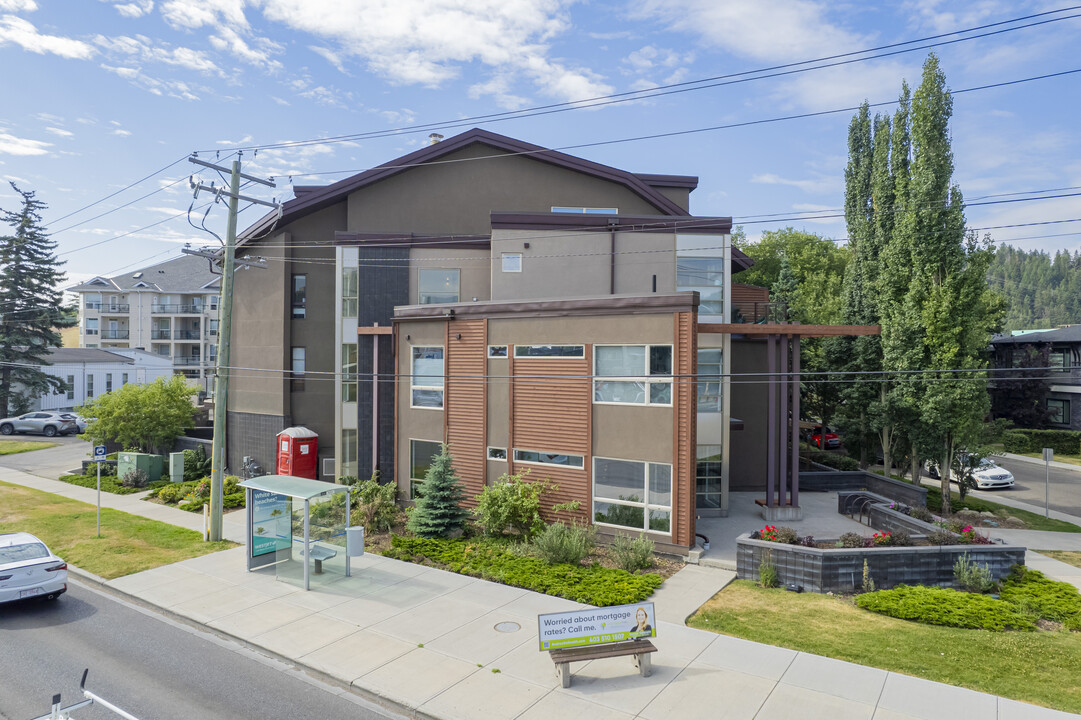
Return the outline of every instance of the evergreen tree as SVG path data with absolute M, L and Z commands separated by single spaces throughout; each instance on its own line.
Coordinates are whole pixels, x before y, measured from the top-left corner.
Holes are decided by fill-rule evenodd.
M 447 537 L 455 531 L 462 529 L 470 513 L 460 505 L 465 497 L 464 490 L 452 466 L 452 458 L 447 444 L 442 444 L 440 455 L 433 457 L 424 481 L 417 491 L 418 496 L 406 528 L 420 537 L 428 538 Z
M 55 254 L 56 245 L 48 236 L 42 224 L 41 212 L 46 206 L 35 198 L 35 193 L 21 190 L 12 182 L 11 187 L 22 197 L 22 208 L 17 212 L 0 209 L 0 221 L 12 228 L 11 234 L 0 236 L 0 414 L 2 418 L 25 411 L 33 398 L 63 389 L 62 379 L 44 373 L 38 367 L 47 363 L 48 348 L 59 346 L 61 339 L 57 329 L 74 325 L 62 303 L 62 293 L 58 287 L 65 278 Z
M 778 316 L 771 320 L 787 321 L 793 317 L 793 313 L 798 297 L 798 284 L 787 255 L 783 255 L 777 280 L 770 292 L 771 302 L 783 304 L 783 310 L 778 311 Z

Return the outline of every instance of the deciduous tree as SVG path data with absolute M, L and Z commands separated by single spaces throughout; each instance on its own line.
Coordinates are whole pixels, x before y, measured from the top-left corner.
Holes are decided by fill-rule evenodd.
M 95 442 L 110 441 L 145 452 L 170 450 L 176 439 L 192 421 L 195 411 L 191 398 L 199 390 L 178 374 L 167 379 L 160 377 L 150 384 L 142 385 L 130 383 L 112 392 L 98 396 L 78 411 L 82 414 L 94 418 L 80 437 Z

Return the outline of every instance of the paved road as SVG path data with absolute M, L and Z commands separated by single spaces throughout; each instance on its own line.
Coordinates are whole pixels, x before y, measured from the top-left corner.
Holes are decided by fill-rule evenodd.
M 337 688 L 316 681 L 287 666 L 221 638 L 168 620 L 83 585 L 69 583 L 69 592 L 54 603 L 43 601 L 0 606 L 0 720 L 26 720 L 49 712 L 52 694 L 62 692 L 65 707 L 82 699 L 77 686 L 84 668 L 90 667 L 87 688 L 139 718 L 149 720 L 206 720 L 248 718 L 295 720 L 306 718 L 356 718 L 361 720 L 397 717 Z M 116 715 L 98 705 L 73 713 L 78 720 L 115 719 Z
M 8 467 L 51 479 L 55 479 L 70 470 L 79 468 L 81 461 L 90 459 L 92 447 L 89 443 L 74 436 L 48 438 L 32 435 L 5 436 L 5 439 L 58 443 L 57 447 L 4 456 L 0 456 L 0 467 Z
M 972 496 L 994 500 L 1003 496 L 1043 508 L 1045 497 L 1045 470 L 1043 465 L 1001 458 L 995 458 L 996 463 L 1009 470 L 1015 476 L 1015 486 L 1011 489 L 988 491 L 973 491 Z M 1051 467 L 1049 489 L 1050 501 L 1049 505 L 1051 509 L 1074 515 L 1081 515 L 1081 465 L 1075 471 Z

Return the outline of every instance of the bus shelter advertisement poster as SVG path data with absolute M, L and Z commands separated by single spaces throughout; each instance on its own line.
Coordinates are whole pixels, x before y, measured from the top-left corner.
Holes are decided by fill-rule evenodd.
M 640 604 L 593 608 L 559 613 L 538 615 L 540 650 L 545 651 L 582 646 L 598 645 L 656 636 L 653 602 Z
M 289 549 L 291 545 L 291 515 L 289 508 L 290 500 L 288 496 L 262 490 L 252 490 L 252 522 L 251 555 L 255 557 L 274 552 L 281 549 Z

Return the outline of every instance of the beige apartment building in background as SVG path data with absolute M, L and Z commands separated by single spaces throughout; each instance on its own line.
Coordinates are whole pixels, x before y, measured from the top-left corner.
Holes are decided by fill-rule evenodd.
M 78 346 L 83 348 L 116 349 L 140 349 L 159 357 L 171 360 L 175 373 L 185 376 L 205 392 L 212 392 L 212 375 L 218 347 L 218 312 L 221 276 L 211 273 L 206 258 L 183 256 L 148 267 L 108 277 L 98 276 L 66 290 L 79 296 Z

